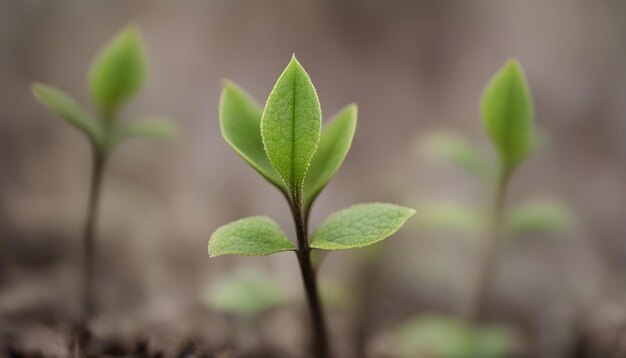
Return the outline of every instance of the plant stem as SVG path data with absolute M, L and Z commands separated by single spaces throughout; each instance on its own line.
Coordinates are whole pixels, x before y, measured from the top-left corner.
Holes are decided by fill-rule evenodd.
M 312 335 L 313 353 L 316 358 L 326 358 L 330 357 L 330 351 L 324 315 L 318 290 L 315 271 L 311 261 L 311 250 L 309 246 L 308 235 L 308 219 L 303 216 L 300 205 L 290 201 L 292 214 L 296 229 L 297 242 L 298 246 L 297 256 L 300 268 L 312 322 Z
M 502 233 L 502 220 L 506 191 L 510 176 L 510 171 L 503 170 L 499 176 L 492 202 L 491 209 L 490 223 L 484 246 L 479 274 L 477 278 L 478 282 L 476 298 L 474 310 L 471 317 L 476 321 L 480 321 L 485 319 L 488 303 L 488 294 L 490 290 L 495 271 L 495 267 L 499 250 L 499 239 Z
M 93 290 L 94 264 L 95 238 L 95 231 L 97 223 L 97 216 L 102 185 L 103 174 L 107 156 L 105 151 L 94 147 L 92 151 L 93 155 L 90 183 L 87 213 L 84 230 L 83 239 L 84 261 L 82 290 L 83 288 L 83 310 L 81 320 L 84 327 L 95 312 Z

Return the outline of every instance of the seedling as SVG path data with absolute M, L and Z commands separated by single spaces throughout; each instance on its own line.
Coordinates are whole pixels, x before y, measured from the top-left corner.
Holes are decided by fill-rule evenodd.
M 463 138 L 450 134 L 439 133 L 429 135 L 420 142 L 420 150 L 430 156 L 443 159 L 479 178 L 481 183 L 495 186 L 492 205 L 486 213 L 479 208 L 452 202 L 429 203 L 420 206 L 418 221 L 423 227 L 456 232 L 486 238 L 481 273 L 478 278 L 479 282 L 473 315 L 476 320 L 484 316 L 486 301 L 485 297 L 492 274 L 499 243 L 506 236 L 513 234 L 522 235 L 559 232 L 571 229 L 574 225 L 574 217 L 566 206 L 554 200 L 534 199 L 507 209 L 504 204 L 507 187 L 510 179 L 515 170 L 531 153 L 544 146 L 547 141 L 546 136 L 534 128 L 532 99 L 521 68 L 517 61 L 511 59 L 492 79 L 484 93 L 481 107 L 484 127 L 496 150 L 498 160 L 495 164 Z
M 473 315 L 476 320 L 484 317 L 487 305 L 486 296 L 494 269 L 495 261 L 498 250 L 498 240 L 502 233 L 502 228 L 505 198 L 507 187 L 510 179 L 515 170 L 528 156 L 532 152 L 535 139 L 534 118 L 532 98 L 521 67 L 516 60 L 510 60 L 493 77 L 485 90 L 481 103 L 482 121 L 485 129 L 498 154 L 499 163 L 495 179 L 496 183 L 491 208 L 489 231 L 485 245 L 481 273 L 478 277 L 479 281 L 476 299 L 476 305 Z
M 316 280 L 316 271 L 312 263 L 311 255 L 312 249 L 327 250 L 338 250 L 365 247 L 380 241 L 395 233 L 415 211 L 398 205 L 381 203 L 359 204 L 332 214 L 309 237 L 308 224 L 312 204 L 340 167 L 350 147 L 356 127 L 357 107 L 353 104 L 344 108 L 322 130 L 322 118 L 320 104 L 314 87 L 308 75 L 294 55 L 271 92 L 263 110 L 245 92 L 232 82 L 226 81 L 222 92 L 220 106 L 220 121 L 222 134 L 227 143 L 249 164 L 280 191 L 288 201 L 295 228 L 297 244 L 293 244 L 272 219 L 262 216 L 251 217 L 235 221 L 220 228 L 213 233 L 208 244 L 208 253 L 212 257 L 228 254 L 262 256 L 284 251 L 293 251 L 297 256 L 311 317 L 314 355 L 320 358 L 329 357 L 330 351 L 325 322 Z
M 135 137 L 146 137 L 159 138 L 171 136 L 174 130 L 173 125 L 163 118 L 154 117 L 124 125 L 117 120 L 120 109 L 139 92 L 147 77 L 146 53 L 138 27 L 134 25 L 129 25 L 104 47 L 93 61 L 88 74 L 88 86 L 91 97 L 97 110 L 96 116 L 91 114 L 69 95 L 61 90 L 52 86 L 34 82 L 32 89 L 35 96 L 40 102 L 86 135 L 91 145 L 91 151 L 93 155 L 87 213 L 83 235 L 84 259 L 82 290 L 82 326 L 86 325 L 94 311 L 93 278 L 94 274 L 95 234 L 98 207 L 105 167 L 113 149 L 126 140 Z

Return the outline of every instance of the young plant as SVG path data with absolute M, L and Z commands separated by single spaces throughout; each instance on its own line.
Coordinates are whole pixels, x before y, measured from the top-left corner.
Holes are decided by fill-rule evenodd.
M 511 234 L 522 235 L 544 233 L 551 233 L 567 230 L 574 226 L 573 216 L 565 205 L 553 200 L 535 199 L 511 208 L 505 208 L 504 204 L 506 191 L 509 181 L 516 168 L 536 149 L 542 147 L 546 140 L 545 136 L 534 129 L 532 99 L 522 71 L 516 60 L 510 60 L 493 78 L 485 91 L 482 101 L 482 114 L 484 127 L 498 154 L 498 160 L 495 165 L 463 138 L 450 134 L 441 133 L 429 135 L 420 142 L 420 149 L 430 156 L 441 158 L 478 177 L 482 183 L 496 186 L 489 212 L 485 212 L 478 208 L 456 203 L 428 203 L 420 206 L 417 220 L 423 227 L 451 231 L 476 236 L 485 237 L 483 258 L 473 315 L 475 319 L 483 318 L 486 305 L 486 294 L 490 283 L 499 243 L 504 236 Z
M 151 117 L 125 125 L 116 120 L 121 108 L 139 92 L 147 77 L 146 53 L 138 27 L 134 25 L 129 25 L 104 47 L 92 63 L 88 75 L 88 86 L 91 97 L 97 110 L 97 115 L 92 115 L 68 94 L 52 86 L 39 83 L 32 84 L 32 90 L 38 101 L 85 134 L 91 143 L 92 164 L 87 213 L 83 235 L 84 265 L 82 273 L 82 307 L 81 326 L 85 326 L 95 311 L 93 290 L 95 232 L 101 188 L 106 164 L 113 149 L 126 140 L 133 137 L 149 137 L 156 138 L 167 137 L 173 134 L 174 128 L 167 120 L 157 117 Z
M 251 217 L 235 221 L 220 228 L 213 233 L 208 244 L 208 253 L 212 257 L 228 254 L 261 256 L 283 251 L 294 251 L 297 257 L 312 321 L 313 345 L 314 355 L 319 358 L 330 357 L 330 351 L 325 322 L 316 279 L 316 271 L 312 262 L 311 253 L 313 249 L 326 250 L 338 250 L 364 247 L 380 241 L 395 233 L 414 212 L 414 210 L 391 204 L 375 203 L 357 205 L 332 214 L 309 237 L 308 222 L 312 204 L 340 167 L 350 147 L 356 126 L 357 105 L 350 105 L 342 110 L 323 129 L 320 104 L 314 87 L 308 75 L 294 56 L 279 78 L 270 94 L 264 109 L 260 108 L 248 95 L 232 82 L 225 81 L 220 104 L 220 123 L 223 137 L 238 154 L 281 192 L 288 202 L 295 227 L 297 244 L 293 244 L 271 218 L 261 216 Z

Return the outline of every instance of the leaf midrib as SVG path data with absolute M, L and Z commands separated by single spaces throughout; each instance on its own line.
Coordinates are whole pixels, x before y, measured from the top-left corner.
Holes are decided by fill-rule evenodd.
M 292 186 L 294 193 L 294 200 L 299 200 L 299 189 L 296 182 L 295 173 L 295 157 L 296 128 L 296 89 L 297 75 L 298 75 L 297 71 L 294 71 L 293 85 L 292 102 L 292 126 L 291 157 L 291 174 Z

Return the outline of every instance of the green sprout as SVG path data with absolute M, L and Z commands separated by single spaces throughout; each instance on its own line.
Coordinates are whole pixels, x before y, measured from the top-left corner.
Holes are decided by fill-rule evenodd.
M 431 157 L 442 159 L 477 177 L 483 185 L 495 186 L 491 205 L 488 211 L 468 205 L 452 202 L 442 202 L 424 203 L 419 208 L 417 222 L 424 228 L 468 234 L 472 236 L 485 238 L 481 273 L 478 277 L 479 281 L 473 315 L 476 319 L 483 317 L 486 305 L 485 298 L 491 278 L 499 244 L 503 237 L 511 234 L 524 235 L 559 232 L 568 230 L 575 226 L 574 216 L 566 206 L 554 200 L 542 199 L 532 199 L 509 208 L 505 207 L 505 196 L 511 176 L 529 155 L 546 145 L 547 138 L 544 133 L 535 129 L 532 98 L 521 67 L 517 61 L 511 60 L 493 76 L 484 93 L 481 104 L 483 126 L 497 153 L 497 162 L 493 163 L 490 159 L 461 137 L 448 133 L 436 133 L 425 136 L 419 143 L 419 150 Z
M 124 125 L 117 120 L 118 114 L 123 105 L 136 96 L 147 78 L 147 57 L 139 29 L 136 25 L 130 24 L 102 49 L 91 65 L 88 76 L 88 85 L 90 94 L 98 115 L 92 115 L 69 95 L 61 90 L 49 85 L 38 83 L 32 84 L 32 90 L 38 101 L 85 134 L 90 142 L 93 156 L 87 213 L 83 235 L 84 255 L 84 262 L 82 290 L 82 309 L 81 326 L 85 327 L 95 310 L 93 290 L 95 232 L 99 202 L 105 167 L 111 152 L 115 147 L 129 138 L 140 137 L 162 138 L 171 136 L 174 132 L 174 126 L 164 118 L 150 117 Z
M 212 257 L 228 254 L 259 256 L 285 251 L 293 251 L 297 256 L 311 317 L 314 355 L 319 358 L 330 357 L 330 347 L 316 277 L 316 270 L 312 262 L 311 254 L 313 249 L 326 250 L 338 250 L 365 247 L 385 239 L 397 231 L 409 217 L 414 214 L 414 210 L 396 205 L 383 203 L 359 204 L 332 214 L 309 236 L 309 216 L 312 204 L 340 167 L 351 145 L 357 122 L 357 108 L 354 104 L 346 107 L 322 128 L 322 118 L 320 104 L 314 86 L 305 70 L 294 56 L 279 78 L 269 96 L 265 108 L 261 109 L 244 91 L 230 81 L 225 82 L 220 104 L 220 122 L 222 135 L 226 141 L 242 158 L 280 191 L 288 201 L 294 224 L 297 244 L 292 243 L 273 220 L 267 217 L 259 216 L 237 220 L 220 228 L 213 233 L 208 243 L 208 253 Z

